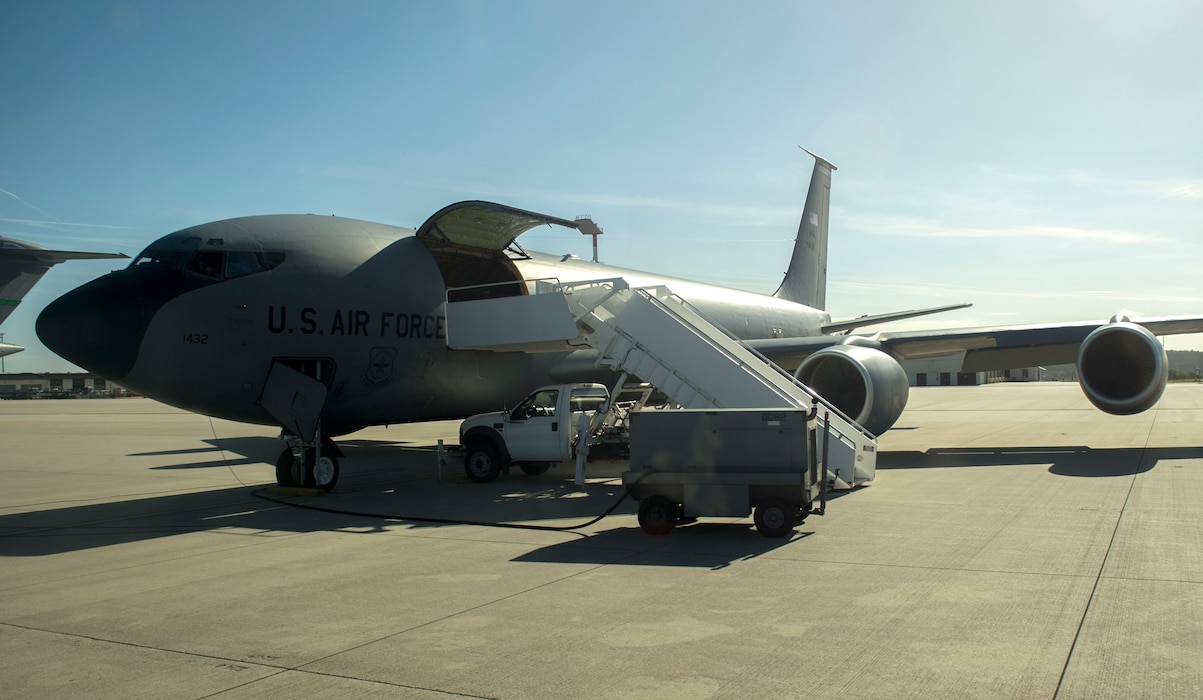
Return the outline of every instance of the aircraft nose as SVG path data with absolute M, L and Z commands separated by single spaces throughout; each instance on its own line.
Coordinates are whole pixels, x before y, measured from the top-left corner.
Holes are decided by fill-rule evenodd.
M 113 381 L 119 380 L 129 373 L 135 362 L 148 324 L 162 302 L 140 295 L 135 285 L 113 273 L 84 285 L 64 295 L 46 306 L 36 321 L 36 332 L 43 344 L 64 359 Z

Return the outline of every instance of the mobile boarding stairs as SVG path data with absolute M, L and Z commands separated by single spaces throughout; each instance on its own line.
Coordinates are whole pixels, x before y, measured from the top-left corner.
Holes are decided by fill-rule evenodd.
M 808 409 L 818 406 L 818 428 L 827 430 L 829 442 L 827 472 L 833 489 L 849 489 L 875 478 L 876 438 L 787 372 L 709 321 L 664 286 L 631 288 L 623 278 L 572 282 L 543 279 L 448 289 L 447 317 L 447 343 L 451 348 L 533 352 L 564 351 L 589 346 L 597 351 L 596 365 L 649 383 L 682 409 L 754 408 L 759 409 Z

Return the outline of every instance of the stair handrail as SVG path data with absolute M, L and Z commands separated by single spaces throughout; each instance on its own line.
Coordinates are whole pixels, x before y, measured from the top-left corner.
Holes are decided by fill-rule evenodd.
M 568 290 L 580 287 L 610 287 L 610 291 L 599 300 L 593 303 L 593 307 L 579 316 L 573 317 L 576 322 L 619 292 L 629 289 L 640 294 L 667 313 L 692 327 L 692 323 L 682 317 L 658 295 L 650 290 L 664 290 L 666 297 L 670 297 L 706 321 L 787 380 L 870 440 L 876 441 L 877 437 L 825 398 L 759 351 L 746 344 L 743 340 L 715 321 L 710 319 L 693 305 L 664 285 L 651 285 L 632 288 L 626 279 L 620 276 L 587 280 L 563 281 L 555 277 L 513 280 L 451 288 L 447 290 L 448 302 L 453 291 L 463 291 L 496 286 L 521 285 L 524 289 L 524 294 L 556 292 L 571 294 Z M 746 363 L 721 346 L 715 346 L 727 357 L 745 367 Z M 539 291 L 538 282 L 550 282 L 548 291 Z
M 708 318 L 686 300 L 662 285 L 655 285 L 651 287 L 639 287 L 634 289 L 642 293 L 674 316 L 678 316 L 672 308 L 662 302 L 662 300 L 646 290 L 653 288 L 665 289 L 671 297 L 682 305 L 703 318 L 722 332 L 731 340 L 740 344 L 744 349 L 776 371 L 791 383 L 801 389 L 810 397 L 819 401 L 822 405 L 870 440 L 877 440 L 876 436 L 866 429 L 821 395 L 756 349 L 749 346 L 741 339 L 720 324 Z

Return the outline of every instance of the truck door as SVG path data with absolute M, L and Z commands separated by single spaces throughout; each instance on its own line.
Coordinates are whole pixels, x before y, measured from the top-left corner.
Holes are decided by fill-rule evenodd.
M 504 432 L 507 448 L 515 461 L 561 461 L 568 458 L 568 443 L 571 426 L 566 423 L 569 417 L 560 415 L 559 406 L 560 388 L 546 388 L 535 391 L 511 411 Z

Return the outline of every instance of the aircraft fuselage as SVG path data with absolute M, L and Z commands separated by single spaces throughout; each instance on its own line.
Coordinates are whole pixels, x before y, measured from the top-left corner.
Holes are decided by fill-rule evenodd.
M 39 318 L 38 335 L 56 353 L 129 389 L 188 410 L 236 421 L 271 424 L 277 423 L 259 404 L 267 375 L 274 362 L 286 362 L 319 374 L 329 391 L 322 417 L 327 434 L 341 434 L 369 425 L 455 417 L 495 409 L 550 381 L 596 380 L 607 375 L 562 353 L 525 353 L 454 350 L 446 347 L 445 278 L 429 249 L 407 229 L 329 216 L 264 216 L 213 222 L 171 234 L 150 245 L 129 268 L 108 274 L 54 301 Z M 740 338 L 817 335 L 828 314 L 776 298 L 576 260 L 532 253 L 511 263 L 523 279 L 557 278 L 564 281 L 624 277 L 632 286 L 665 285 Z

